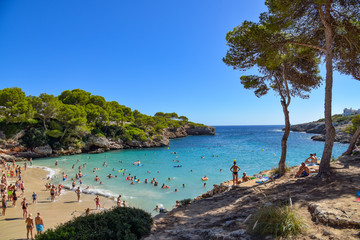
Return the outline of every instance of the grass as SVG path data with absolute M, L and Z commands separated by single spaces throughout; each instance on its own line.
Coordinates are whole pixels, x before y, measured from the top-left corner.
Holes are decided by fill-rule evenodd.
M 279 174 L 279 167 L 274 167 L 273 169 L 272 167 L 271 173 L 274 174 Z M 286 164 L 285 167 L 285 172 L 290 172 L 292 168 L 291 166 L 290 168 L 288 164 Z
M 248 226 L 247 230 L 250 234 L 258 236 L 264 236 L 271 235 L 277 238 L 282 237 L 286 238 L 297 235 L 305 231 L 306 225 L 303 220 L 295 210 L 291 206 L 283 205 L 281 206 L 271 205 L 261 207 L 256 214 L 249 219 Z

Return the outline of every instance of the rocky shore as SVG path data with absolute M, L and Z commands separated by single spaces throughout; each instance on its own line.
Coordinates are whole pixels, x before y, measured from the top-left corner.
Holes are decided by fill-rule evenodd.
M 307 226 L 305 231 L 293 239 L 316 239 L 323 240 L 359 239 L 360 219 L 359 204 L 356 193 L 359 189 L 360 175 L 360 154 L 353 156 L 342 157 L 331 164 L 333 174 L 327 179 L 320 179 L 314 175 L 304 178 L 293 178 L 298 168 L 295 167 L 283 177 L 264 184 L 256 184 L 254 180 L 242 184 L 238 187 L 233 187 L 228 185 L 230 181 L 217 185 L 210 191 L 195 199 L 192 203 L 178 207 L 167 213 L 156 216 L 151 234 L 145 240 L 174 239 L 192 239 L 196 240 L 209 239 L 276 239 L 271 236 L 262 237 L 248 235 L 247 230 L 247 221 L 261 206 L 272 204 L 291 204 L 305 222 Z
M 23 133 L 19 133 L 15 138 L 6 140 L 7 139 L 2 138 L 2 142 L 0 145 L 0 160 L 4 159 L 5 161 L 22 160 L 30 158 L 55 157 L 65 155 L 71 155 L 83 153 L 101 153 L 106 151 L 123 149 L 146 148 L 168 146 L 170 139 L 185 137 L 191 135 L 215 135 L 215 127 L 207 126 L 200 126 L 196 127 L 191 125 L 186 125 L 176 128 L 169 128 L 164 130 L 162 134 L 155 138 L 144 141 L 133 140 L 124 142 L 120 139 L 116 140 L 111 139 L 100 136 L 91 135 L 87 136 L 84 147 L 80 148 L 69 147 L 68 149 L 52 149 L 50 145 L 39 146 L 32 149 L 27 149 L 19 143 L 18 139 L 20 138 Z M 0 132 L 0 137 L 5 135 Z
M 325 141 L 325 122 L 323 121 L 316 121 L 318 122 L 313 122 L 301 124 L 292 125 L 290 129 L 295 132 L 303 132 L 315 134 L 318 134 L 311 137 L 314 141 Z M 352 135 L 346 132 L 347 128 L 353 124 L 350 122 L 343 122 L 341 123 L 334 123 L 335 131 L 336 131 L 335 142 L 348 143 L 351 141 Z

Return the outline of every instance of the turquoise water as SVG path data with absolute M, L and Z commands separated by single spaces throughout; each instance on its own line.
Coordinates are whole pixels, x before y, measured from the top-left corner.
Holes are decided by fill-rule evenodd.
M 175 205 L 175 201 L 198 196 L 207 191 L 211 190 L 213 184 L 218 184 L 233 177 L 229 170 L 235 158 L 242 171 L 246 171 L 248 175 L 256 174 L 260 171 L 272 168 L 277 166 L 281 151 L 282 126 L 218 126 L 216 130 L 216 136 L 191 136 L 180 139 L 170 140 L 170 147 L 143 149 L 113 151 L 100 154 L 84 154 L 52 158 L 36 159 L 33 165 L 51 168 L 56 172 L 53 182 L 57 183 L 61 182 L 65 185 L 70 187 L 79 165 L 88 164 L 81 170 L 84 175 L 82 187 L 90 186 L 91 192 L 114 196 L 121 194 L 130 206 L 138 207 L 152 213 L 156 204 L 162 204 L 169 210 Z M 316 152 L 320 158 L 325 143 L 310 140 L 311 134 L 291 132 L 288 142 L 288 150 L 287 161 L 290 166 L 299 164 L 312 153 Z M 335 143 L 333 153 L 335 158 L 347 149 L 347 144 Z M 129 173 L 142 181 L 133 185 L 124 179 Z M 206 175 L 209 179 L 205 188 L 201 177 Z M 155 177 L 160 185 L 155 187 L 150 182 Z M 94 181 L 95 175 L 99 176 L 104 185 Z M 62 171 L 68 175 L 68 180 L 62 181 Z M 140 160 L 143 166 L 135 166 L 131 163 Z M 163 183 L 171 187 L 168 189 L 160 189 Z M 110 179 L 105 176 L 110 174 L 119 177 Z M 100 168 L 94 175 L 92 172 L 94 168 Z M 124 177 L 120 169 L 127 169 Z M 109 167 L 102 166 L 105 161 Z M 173 168 L 177 165 L 183 165 L 179 168 Z M 149 183 L 144 183 L 145 177 Z M 57 159 L 58 166 L 54 167 Z M 71 169 L 74 163 L 76 168 Z

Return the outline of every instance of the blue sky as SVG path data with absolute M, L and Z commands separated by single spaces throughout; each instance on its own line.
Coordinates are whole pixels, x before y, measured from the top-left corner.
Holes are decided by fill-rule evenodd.
M 213 0 L 203 0 L 191 1 L 185 0 L 129 1 L 109 0 L 105 1 L 91 0 L 67 0 L 57 1 L 39 0 L 35 1 L 27 0 L 22 1 L 2 0 L 0 4 L 0 89 L 7 87 L 20 87 L 29 95 L 38 95 L 44 92 L 56 95 L 67 89 L 81 88 L 94 94 L 103 96 L 110 101 L 114 100 L 146 114 L 152 115 L 157 112 L 174 112 L 187 116 L 192 121 L 213 125 L 240 125 L 283 124 L 284 120 L 279 99 L 273 92 L 261 98 L 256 98 L 252 91 L 243 89 L 238 78 L 243 74 L 226 66 L 222 61 L 227 49 L 225 38 L 226 33 L 245 20 L 257 21 L 260 13 L 266 10 L 263 0 L 242 1 L 236 0 L 217 1 Z M 290 108 L 291 123 L 298 123 L 310 121 L 323 117 L 324 95 L 324 86 L 312 92 L 309 100 L 293 99 Z M 354 102 L 360 91 L 360 82 L 335 73 L 333 95 L 333 113 L 341 113 L 344 107 L 360 108 Z

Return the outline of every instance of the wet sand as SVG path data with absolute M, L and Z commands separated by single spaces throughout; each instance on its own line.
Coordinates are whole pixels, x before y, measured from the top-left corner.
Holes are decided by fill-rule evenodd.
M 49 228 L 53 228 L 61 223 L 68 221 L 75 217 L 79 216 L 85 213 L 85 208 L 90 208 L 92 212 L 99 212 L 99 210 L 95 210 L 95 195 L 85 194 L 81 194 L 81 201 L 77 202 L 77 196 L 74 191 L 63 189 L 61 195 L 57 197 L 54 202 L 50 202 L 50 192 L 45 190 L 45 184 L 49 182 L 46 178 L 48 172 L 42 169 L 36 168 L 28 168 L 27 171 L 23 170 L 23 178 L 25 185 L 25 191 L 24 196 L 19 197 L 15 208 L 12 206 L 12 202 L 8 201 L 8 207 L 6 211 L 6 216 L 0 216 L 0 239 L 26 239 L 26 228 L 25 221 L 23 218 L 23 211 L 20 204 L 25 196 L 29 204 L 28 211 L 34 219 L 39 211 L 44 220 L 45 230 Z M 116 206 L 116 202 L 112 199 L 100 196 L 101 210 L 110 208 Z M 32 195 L 34 191 L 36 192 L 38 199 L 36 204 L 32 204 Z M 16 182 L 8 177 L 9 184 Z M 35 227 L 33 231 L 35 236 L 36 231 Z

